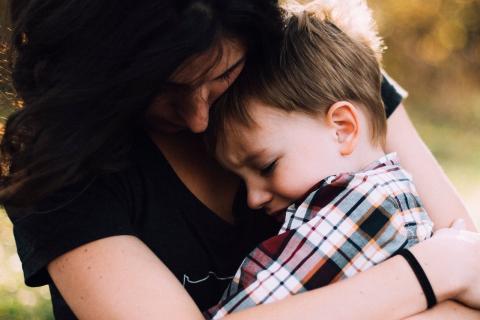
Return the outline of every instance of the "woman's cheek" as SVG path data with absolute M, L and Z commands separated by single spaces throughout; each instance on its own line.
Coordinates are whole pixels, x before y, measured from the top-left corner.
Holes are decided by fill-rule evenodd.
M 230 87 L 229 82 L 225 81 L 218 81 L 218 83 L 212 84 L 210 89 L 209 102 L 210 105 L 214 103 L 222 94 L 226 92 L 226 90 Z

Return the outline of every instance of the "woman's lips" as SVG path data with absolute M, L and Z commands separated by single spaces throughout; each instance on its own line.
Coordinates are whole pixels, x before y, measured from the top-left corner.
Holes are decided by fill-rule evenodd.
M 171 133 L 181 131 L 185 129 L 185 126 L 181 124 L 179 124 L 172 122 L 167 121 L 163 121 L 163 122 L 157 124 L 157 129 Z

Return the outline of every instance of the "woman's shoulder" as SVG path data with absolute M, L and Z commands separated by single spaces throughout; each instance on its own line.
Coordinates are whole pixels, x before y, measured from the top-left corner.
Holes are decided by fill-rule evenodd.
M 6 211 L 14 226 L 14 232 L 18 253 L 23 264 L 26 283 L 34 286 L 49 283 L 49 277 L 44 267 L 56 257 L 81 245 L 99 239 L 117 235 L 137 235 L 136 226 L 149 202 L 161 203 L 166 195 L 160 192 L 153 201 L 145 196 L 146 192 L 151 194 L 162 185 L 169 184 L 165 178 L 166 166 L 159 158 L 146 164 L 145 158 L 155 151 L 139 140 L 134 143 L 128 164 L 120 171 L 92 176 L 80 181 L 61 188 L 35 204 L 27 206 L 5 206 Z M 154 175 L 163 175 L 162 179 Z
M 134 234 L 126 206 L 126 199 L 118 190 L 114 188 L 115 184 L 105 177 L 96 177 L 69 186 L 55 192 L 46 198 L 33 205 L 26 207 L 19 207 L 5 206 L 6 211 L 14 226 L 14 234 L 18 253 L 22 262 L 26 284 L 33 286 L 43 285 L 50 282 L 46 269 L 47 264 L 55 258 L 81 245 L 98 239 L 120 234 Z

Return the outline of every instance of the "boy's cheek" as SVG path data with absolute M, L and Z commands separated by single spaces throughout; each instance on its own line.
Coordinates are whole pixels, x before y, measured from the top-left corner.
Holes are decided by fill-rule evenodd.
M 274 191 L 278 197 L 282 199 L 281 201 L 285 204 L 290 204 L 297 200 L 305 194 L 310 188 L 310 182 L 305 180 L 305 178 L 301 176 L 297 176 L 288 174 L 281 176 L 276 176 L 274 183 L 275 186 Z

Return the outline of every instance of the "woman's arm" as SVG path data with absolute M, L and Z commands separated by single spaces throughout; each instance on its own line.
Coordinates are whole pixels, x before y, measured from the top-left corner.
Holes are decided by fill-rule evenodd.
M 116 236 L 92 242 L 66 253 L 49 264 L 48 271 L 65 299 L 76 315 L 81 319 L 203 319 L 199 310 L 175 277 L 141 241 L 131 236 Z M 426 304 L 423 293 L 412 271 L 402 257 L 395 257 L 356 276 L 329 286 L 303 293 L 275 303 L 263 305 L 229 316 L 225 319 L 289 319 L 301 317 L 305 320 L 316 319 L 321 314 L 323 319 L 399 319 L 424 311 Z M 480 275 L 474 272 L 476 266 L 480 264 L 480 235 L 468 231 L 461 234 L 448 231 L 440 236 L 436 236 L 413 247 L 412 251 L 426 271 L 439 301 L 455 298 L 475 307 L 480 307 L 480 292 L 476 292 L 474 288 L 480 288 Z
M 446 301 L 439 304 L 433 308 L 427 311 L 421 313 L 417 315 L 405 318 L 404 320 L 436 320 L 440 319 L 445 320 L 455 320 L 459 319 L 466 320 L 476 320 L 480 319 L 480 311 L 468 307 L 460 303 L 453 301 Z
M 394 113 L 389 117 L 386 150 L 388 152 L 396 151 L 401 159 L 402 164 L 413 176 L 418 191 L 424 205 L 435 224 L 435 229 L 449 226 L 454 219 L 462 218 L 466 223 L 467 230 L 477 230 L 456 190 L 413 126 L 403 105 L 400 105 Z M 480 319 L 480 311 L 472 309 L 452 301 L 447 301 L 432 309 L 408 318 L 409 320 L 448 319 Z
M 61 294 L 72 310 L 79 319 L 176 319 L 203 319 L 202 315 L 191 298 L 174 276 L 146 245 L 137 238 L 132 236 L 116 236 L 98 240 L 79 247 L 57 258 L 48 265 L 48 271 Z
M 405 167 L 412 175 L 417 189 L 425 207 L 435 224 L 435 229 L 445 228 L 451 225 L 454 220 L 460 218 L 464 219 L 468 230 L 476 230 L 474 223 L 469 215 L 465 206 L 452 184 L 417 132 L 409 118 L 403 105 L 400 105 L 394 113 L 388 118 L 388 127 L 386 148 L 386 152 L 397 152 L 403 167 Z
M 401 319 L 425 310 L 426 306 L 425 298 L 415 277 L 406 262 L 401 258 L 397 256 L 353 277 L 322 288 L 297 295 L 276 303 L 262 305 L 228 317 L 229 320 L 234 319 L 295 319 L 300 317 L 304 320 L 317 319 L 321 315 L 322 319 Z M 455 238 L 453 229 L 443 230 L 431 239 L 425 241 L 411 248 L 412 253 L 416 256 L 426 273 L 432 285 L 437 298 L 440 303 L 450 298 L 460 299 L 464 303 L 476 308 L 480 308 L 480 288 L 475 267 L 477 258 L 469 259 L 480 254 L 480 234 L 465 231 L 459 232 Z M 464 280 L 470 288 L 457 290 L 460 286 L 464 288 Z M 449 254 L 459 255 L 454 257 Z

